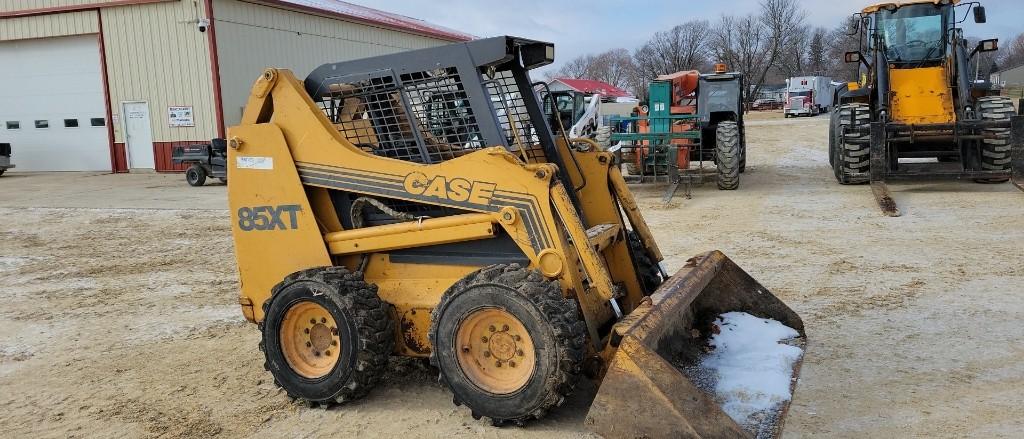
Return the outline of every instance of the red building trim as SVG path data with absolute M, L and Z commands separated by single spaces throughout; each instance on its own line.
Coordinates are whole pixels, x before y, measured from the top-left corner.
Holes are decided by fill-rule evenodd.
M 8 18 L 50 14 L 52 13 L 80 11 L 110 7 L 141 4 L 165 2 L 178 0 L 113 0 L 105 2 L 75 5 L 59 6 L 44 8 L 30 9 L 14 11 L 0 12 L 0 18 Z
M 188 165 L 174 165 L 171 159 L 173 148 L 177 146 L 191 145 L 209 143 L 209 139 L 204 140 L 186 141 L 157 142 L 153 142 L 153 146 L 155 169 L 156 172 L 177 173 L 182 172 L 188 168 Z M 119 151 L 122 162 L 118 164 L 127 170 L 127 164 L 123 162 L 125 155 L 126 143 L 119 142 L 115 144 L 116 151 Z M 121 172 L 128 172 L 126 170 Z
M 111 162 L 111 173 L 120 173 L 127 172 L 126 156 L 123 147 L 119 150 L 115 145 L 114 129 L 112 117 L 111 99 L 105 48 L 102 14 L 100 10 L 96 9 L 98 28 L 98 41 L 104 96 L 104 101 L 106 124 Z
M 221 79 L 219 71 L 219 58 L 216 34 L 216 27 L 212 0 L 205 0 L 206 14 L 210 24 L 207 31 L 209 42 L 210 59 L 215 109 L 218 137 L 225 138 L 226 134 L 223 111 L 223 106 L 221 84 Z

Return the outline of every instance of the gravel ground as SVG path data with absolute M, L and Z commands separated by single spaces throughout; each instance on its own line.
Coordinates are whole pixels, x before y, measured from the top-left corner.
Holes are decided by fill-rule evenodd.
M 450 396 L 421 362 L 396 359 L 386 382 L 364 400 L 327 411 L 291 403 L 263 370 L 256 327 L 243 321 L 236 303 L 238 286 L 222 185 L 189 189 L 180 175 L 10 174 L 0 181 L 0 325 L 0 437 L 315 437 L 482 437 L 491 438 L 588 437 L 581 424 L 595 388 L 587 384 L 560 410 L 526 428 L 494 428 L 452 405 Z M 761 115 L 748 124 L 749 164 L 737 192 L 719 192 L 711 184 L 695 189 L 692 200 L 677 196 L 669 206 L 659 202 L 664 186 L 637 187 L 637 195 L 673 271 L 694 254 L 720 248 L 804 317 L 809 340 L 802 374 L 786 426 L 785 437 L 1018 437 L 1024 429 L 1024 306 L 1021 299 L 1024 288 L 1024 202 L 1008 184 L 935 183 L 891 186 L 905 216 L 887 219 L 879 213 L 867 186 L 837 186 L 826 163 L 827 119 L 783 119 Z

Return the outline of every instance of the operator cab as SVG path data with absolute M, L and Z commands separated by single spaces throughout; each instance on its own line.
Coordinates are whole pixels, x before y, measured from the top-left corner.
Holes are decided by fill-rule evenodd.
M 870 13 L 872 27 L 878 34 L 880 43 L 890 64 L 898 65 L 940 63 L 944 60 L 949 48 L 947 34 L 954 26 L 953 8 L 948 4 L 936 4 L 931 2 L 900 6 L 893 4 L 865 9 L 866 14 Z M 876 41 L 869 40 L 872 50 Z

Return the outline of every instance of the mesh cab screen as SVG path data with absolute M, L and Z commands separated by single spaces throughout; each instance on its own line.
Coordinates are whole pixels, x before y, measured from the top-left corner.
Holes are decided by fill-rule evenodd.
M 319 104 L 336 128 L 354 144 L 368 152 L 387 157 L 421 163 L 437 163 L 458 157 L 487 146 L 484 141 L 458 72 L 453 67 L 396 76 L 389 71 L 338 78 L 322 88 L 327 91 L 320 96 Z

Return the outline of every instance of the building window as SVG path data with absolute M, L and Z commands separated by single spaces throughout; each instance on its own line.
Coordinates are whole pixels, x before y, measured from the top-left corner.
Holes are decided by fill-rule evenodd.
M 16 130 L 20 129 L 20 122 L 18 121 L 7 121 L 6 124 L 6 129 L 11 130 Z
M 106 126 L 106 122 L 105 118 L 91 118 L 90 121 L 90 125 L 93 127 L 102 127 Z
M 64 127 L 67 128 L 77 128 L 79 127 L 79 123 L 78 119 L 64 119 Z
M 40 129 L 45 129 L 49 127 L 49 123 L 48 120 L 35 120 L 34 125 L 35 123 L 35 128 Z

